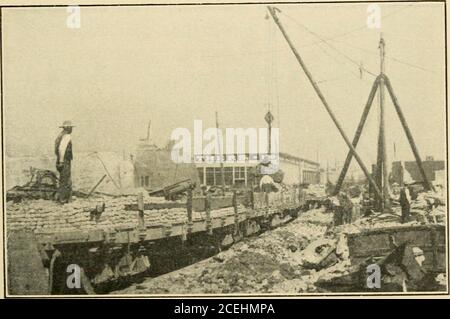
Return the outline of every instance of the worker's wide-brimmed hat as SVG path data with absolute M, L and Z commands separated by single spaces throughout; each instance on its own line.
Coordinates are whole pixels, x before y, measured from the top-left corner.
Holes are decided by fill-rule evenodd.
M 64 121 L 62 125 L 61 124 L 60 128 L 69 127 L 74 127 L 74 126 L 71 121 Z

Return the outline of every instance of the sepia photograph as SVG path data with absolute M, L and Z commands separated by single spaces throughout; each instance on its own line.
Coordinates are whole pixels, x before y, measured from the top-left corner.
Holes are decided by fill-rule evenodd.
M 4 289 L 5 297 L 105 296 L 109 298 L 128 297 L 257 297 L 448 296 L 447 51 L 446 1 L 442 1 L 229 3 L 94 3 L 10 4 L 1 2 L 2 237 Z M 259 304 L 256 313 L 270 313 L 271 305 Z M 179 313 L 194 311 L 181 303 Z

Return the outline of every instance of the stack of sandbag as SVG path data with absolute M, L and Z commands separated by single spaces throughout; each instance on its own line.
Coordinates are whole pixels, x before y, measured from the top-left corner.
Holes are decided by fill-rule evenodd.
M 125 210 L 125 205 L 130 204 L 136 204 L 136 196 L 122 196 L 118 197 L 99 197 L 86 199 L 78 198 L 68 204 L 62 205 L 56 202 L 45 200 L 25 200 L 19 203 L 7 203 L 7 231 L 25 230 L 40 233 L 49 233 L 96 229 L 123 228 L 135 228 L 138 224 L 137 211 L 129 211 Z M 166 226 L 174 224 L 188 222 L 188 218 L 186 208 L 180 207 L 178 208 L 171 208 L 146 210 L 144 214 L 144 220 L 146 225 L 151 226 L 161 225 Z M 220 217 L 234 214 L 233 206 L 226 208 L 215 210 L 211 212 L 212 217 Z M 98 218 L 93 218 L 92 210 L 105 202 L 105 208 Z M 147 197 L 144 203 L 163 203 L 167 202 L 163 198 L 157 197 Z M 205 219 L 205 212 L 193 212 L 193 220 Z

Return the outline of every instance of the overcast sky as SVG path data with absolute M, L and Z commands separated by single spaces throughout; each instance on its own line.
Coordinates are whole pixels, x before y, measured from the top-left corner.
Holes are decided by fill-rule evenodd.
M 347 150 L 345 144 L 273 21 L 265 18 L 267 10 L 263 5 L 230 5 L 226 6 L 111 7 L 81 7 L 81 28 L 72 30 L 66 26 L 67 13 L 65 8 L 26 8 L 3 9 L 3 77 L 5 146 L 8 155 L 38 155 L 52 152 L 54 140 L 59 131 L 58 126 L 65 120 L 72 120 L 76 125 L 73 135 L 75 151 L 112 150 L 133 151 L 138 139 L 145 136 L 147 121 L 152 120 L 152 139 L 162 147 L 175 127 L 193 128 L 193 119 L 202 119 L 205 127 L 214 127 L 214 112 L 218 110 L 221 127 L 265 127 L 264 116 L 270 103 L 275 119 L 275 126 L 280 126 L 280 146 L 282 151 L 314 160 L 318 157 L 322 164 L 344 161 Z M 366 72 L 360 77 L 359 63 L 373 74 L 379 73 L 378 44 L 381 30 L 386 43 L 386 70 L 402 107 L 422 156 L 431 155 L 439 159 L 445 159 L 445 79 L 444 7 L 441 3 L 381 4 L 381 29 L 371 29 L 366 26 L 368 4 L 322 4 L 278 5 L 282 12 L 279 17 L 351 140 L 375 76 Z M 396 159 L 409 160 L 413 157 L 391 103 L 387 98 L 386 113 L 386 135 L 389 161 L 394 157 L 393 144 L 396 143 Z M 367 164 L 376 161 L 378 110 L 376 100 L 358 148 Z

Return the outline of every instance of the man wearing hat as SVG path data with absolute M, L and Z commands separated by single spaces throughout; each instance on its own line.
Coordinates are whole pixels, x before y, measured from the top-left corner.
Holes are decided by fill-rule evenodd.
M 63 129 L 56 139 L 55 143 L 56 167 L 60 175 L 59 182 L 59 195 L 58 200 L 62 203 L 66 203 L 70 200 L 72 192 L 71 171 L 71 162 L 73 158 L 72 152 L 72 148 L 71 135 L 73 126 L 71 121 L 64 121 L 63 125 L 59 127 Z

